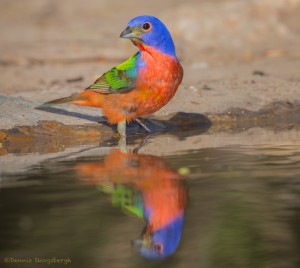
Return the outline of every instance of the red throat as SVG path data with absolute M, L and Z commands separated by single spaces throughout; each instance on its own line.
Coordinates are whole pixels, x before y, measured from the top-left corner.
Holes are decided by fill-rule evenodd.
M 137 39 L 133 39 L 132 42 L 134 45 L 138 47 L 141 51 L 145 51 L 145 44 L 143 44 L 143 42 L 141 40 Z

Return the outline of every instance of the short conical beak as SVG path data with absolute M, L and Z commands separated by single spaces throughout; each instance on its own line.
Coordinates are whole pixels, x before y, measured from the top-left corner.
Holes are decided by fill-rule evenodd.
M 134 36 L 134 35 L 131 28 L 129 26 L 120 34 L 120 38 L 128 38 L 126 39 L 130 38 L 133 38 Z
M 135 239 L 137 240 L 132 240 L 131 243 L 134 249 L 139 250 L 140 250 L 143 245 L 143 240 L 139 239 Z

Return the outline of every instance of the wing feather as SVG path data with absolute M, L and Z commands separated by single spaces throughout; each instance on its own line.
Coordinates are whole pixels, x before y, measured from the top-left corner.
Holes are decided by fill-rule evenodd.
M 136 70 L 136 62 L 139 52 L 137 53 L 124 62 L 105 73 L 99 78 L 90 86 L 85 90 L 92 90 L 96 92 L 103 94 L 118 94 L 127 93 L 135 89 L 135 84 L 137 75 Z

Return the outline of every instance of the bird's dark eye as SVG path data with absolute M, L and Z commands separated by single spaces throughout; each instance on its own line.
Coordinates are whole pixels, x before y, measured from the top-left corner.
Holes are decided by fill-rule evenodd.
M 151 30 L 152 27 L 150 23 L 148 22 L 144 23 L 142 26 L 143 30 L 147 32 Z
M 157 243 L 155 244 L 154 245 L 154 251 L 160 253 L 161 253 L 162 249 L 162 245 Z

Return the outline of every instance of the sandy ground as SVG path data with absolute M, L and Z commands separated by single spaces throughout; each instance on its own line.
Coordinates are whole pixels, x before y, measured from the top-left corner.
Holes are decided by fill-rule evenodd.
M 0 128 L 7 128 L 18 125 L 26 125 L 35 123 L 39 120 L 52 120 L 51 115 L 30 110 L 33 106 L 47 100 L 63 96 L 80 90 L 88 85 L 109 68 L 130 56 L 135 50 L 131 43 L 118 37 L 129 19 L 140 14 L 152 14 L 162 19 L 170 29 L 174 38 L 179 56 L 185 71 L 185 76 L 181 87 L 172 102 L 157 114 L 164 114 L 176 111 L 183 111 L 203 113 L 219 113 L 231 108 L 242 108 L 254 111 L 274 101 L 291 101 L 300 100 L 300 60 L 299 36 L 300 32 L 300 0 L 205 1 L 156 1 L 141 3 L 137 1 L 124 2 L 116 1 L 66 1 L 26 0 L 21 3 L 13 1 L 1 1 L 0 31 L 2 36 L 0 65 L 1 83 L 0 93 L 5 96 L 16 97 L 21 96 L 25 100 L 1 97 L 0 115 L 1 119 Z M 30 107 L 14 111 L 18 105 Z M 35 116 L 32 120 L 28 114 Z

